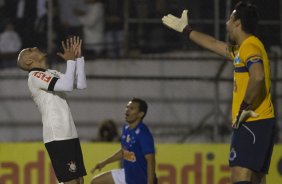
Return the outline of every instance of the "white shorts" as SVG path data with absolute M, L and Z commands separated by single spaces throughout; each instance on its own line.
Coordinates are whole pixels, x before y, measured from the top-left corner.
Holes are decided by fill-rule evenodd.
M 111 172 L 113 179 L 115 183 L 116 184 L 126 184 L 125 177 L 124 169 L 114 169 L 116 170 L 112 170 Z

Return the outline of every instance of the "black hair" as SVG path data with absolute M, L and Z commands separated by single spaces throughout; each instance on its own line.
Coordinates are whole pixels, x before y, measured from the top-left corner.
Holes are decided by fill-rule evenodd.
M 251 34 L 256 34 L 256 30 L 258 23 L 259 18 L 257 9 L 255 5 L 248 2 L 245 2 L 241 1 L 236 4 L 234 9 L 235 11 L 234 17 L 236 21 L 237 20 L 239 19 L 241 21 L 242 29 L 245 32 Z
M 148 106 L 146 102 L 146 101 L 143 100 L 139 98 L 134 97 L 129 101 L 134 102 L 139 104 L 139 112 L 143 112 L 144 114 L 142 118 L 142 119 L 146 116 L 148 108 Z

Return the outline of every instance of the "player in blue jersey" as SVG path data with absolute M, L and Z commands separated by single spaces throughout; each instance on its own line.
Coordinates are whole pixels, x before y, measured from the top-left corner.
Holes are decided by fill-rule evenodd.
M 123 169 L 119 169 L 108 171 L 96 176 L 92 179 L 91 184 L 157 184 L 157 179 L 155 173 L 155 156 L 154 139 L 147 126 L 143 123 L 143 119 L 147 112 L 147 104 L 144 100 L 137 98 L 132 98 L 128 103 L 126 107 L 125 117 L 126 121 L 125 125 L 123 126 L 121 138 L 121 148 L 115 153 L 113 155 L 98 163 L 91 171 L 93 174 L 97 169 L 100 170 L 105 166 L 116 161 L 122 160 Z

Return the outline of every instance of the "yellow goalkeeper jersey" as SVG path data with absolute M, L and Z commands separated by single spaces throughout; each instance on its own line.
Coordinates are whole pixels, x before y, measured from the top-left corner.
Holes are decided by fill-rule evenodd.
M 233 90 L 232 113 L 232 122 L 234 122 L 235 117 L 239 110 L 242 101 L 243 101 L 247 87 L 249 79 L 249 75 L 248 70 L 252 63 L 257 62 L 262 62 L 264 69 L 265 79 L 264 92 L 260 93 L 260 94 L 255 100 L 252 105 L 258 108 L 253 110 L 260 115 L 256 118 L 249 117 L 246 121 L 247 122 L 263 119 L 274 118 L 274 110 L 273 105 L 271 99 L 270 88 L 271 84 L 270 75 L 270 65 L 268 57 L 265 49 L 263 45 L 259 39 L 254 36 L 250 36 L 242 43 L 240 47 L 231 51 L 232 56 L 234 61 L 234 86 Z

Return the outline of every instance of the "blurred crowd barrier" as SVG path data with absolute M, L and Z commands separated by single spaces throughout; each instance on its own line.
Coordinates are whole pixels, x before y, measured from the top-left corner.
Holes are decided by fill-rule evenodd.
M 86 59 L 86 70 L 88 86 L 85 90 L 68 93 L 68 100 L 79 135 L 82 140 L 94 140 L 99 136 L 99 124 L 106 119 L 113 119 L 117 124 L 119 132 L 124 121 L 125 104 L 133 97 L 145 98 L 149 105 L 149 110 L 145 120 L 152 132 L 157 142 L 174 143 L 217 142 L 226 143 L 230 141 L 231 129 L 231 103 L 233 84 L 232 76 L 233 66 L 231 62 L 227 62 L 216 56 L 203 51 L 195 53 L 187 53 L 191 58 L 171 58 L 167 56 L 163 58 L 110 60 L 101 59 L 93 61 Z M 0 141 L 37 141 L 42 140 L 42 124 L 40 114 L 31 98 L 27 84 L 27 73 L 15 69 L 0 72 L 0 83 L 1 87 L 0 96 Z M 276 108 L 278 135 L 276 141 L 281 143 L 281 125 L 282 69 L 281 59 L 273 56 L 271 60 L 271 68 L 273 72 L 272 95 L 273 101 Z M 61 71 L 65 71 L 65 64 L 58 63 L 52 67 Z
M 229 145 L 225 144 L 156 144 L 156 170 L 159 184 L 186 184 L 190 183 L 197 184 L 230 184 L 230 171 L 228 166 L 229 152 Z M 56 184 L 57 182 L 52 169 L 49 158 L 42 143 L 32 142 L 28 143 L 0 143 L 0 184 L 7 184 L 11 183 L 16 184 L 22 184 L 26 183 L 33 184 Z M 89 183 L 93 176 L 90 172 L 91 168 L 97 163 L 113 153 L 119 148 L 120 144 L 110 144 L 83 142 L 82 147 L 86 169 L 88 174 L 85 178 L 85 183 Z M 278 184 L 282 183 L 282 145 L 275 145 L 269 173 L 267 177 L 267 182 L 273 184 Z M 120 167 L 120 163 L 118 162 L 105 167 L 101 172 Z

